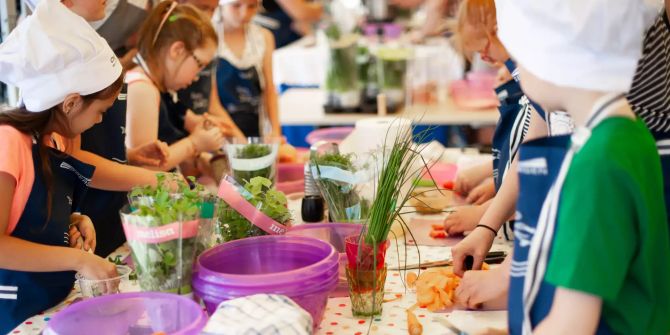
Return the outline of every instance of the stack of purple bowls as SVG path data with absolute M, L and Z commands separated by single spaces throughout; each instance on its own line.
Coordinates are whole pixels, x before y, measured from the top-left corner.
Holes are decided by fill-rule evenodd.
M 285 295 L 293 300 L 312 315 L 314 328 L 318 327 L 323 317 L 329 294 L 334 290 L 338 282 L 338 253 L 330 244 L 314 238 L 298 236 L 261 236 L 229 242 L 207 250 L 198 259 L 193 277 L 193 291 L 205 303 L 208 313 L 212 314 L 221 302 L 232 299 L 261 293 Z

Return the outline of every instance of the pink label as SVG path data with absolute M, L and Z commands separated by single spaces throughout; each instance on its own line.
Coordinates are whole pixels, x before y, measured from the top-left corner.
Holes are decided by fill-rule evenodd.
M 178 239 L 179 235 L 180 223 L 176 222 L 174 223 L 157 227 L 141 227 L 124 223 L 123 226 L 127 240 L 148 243 L 161 243 Z M 197 235 L 199 224 L 198 220 L 182 222 L 182 239 L 191 238 Z
M 256 208 L 239 194 L 232 184 L 226 180 L 222 179 L 219 190 L 218 195 L 221 198 L 232 208 L 246 218 L 250 222 L 269 234 L 274 235 L 282 235 L 287 231 L 287 227 L 277 222 Z

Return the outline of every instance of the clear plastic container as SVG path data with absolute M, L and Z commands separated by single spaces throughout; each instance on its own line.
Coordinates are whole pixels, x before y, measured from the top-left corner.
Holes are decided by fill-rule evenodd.
M 75 276 L 79 284 L 81 292 L 83 298 L 90 298 L 100 296 L 120 293 L 124 291 L 124 286 L 128 285 L 130 280 L 129 277 L 132 272 L 130 267 L 122 265 L 116 265 L 118 276 L 112 278 L 99 280 L 97 279 L 86 279 L 81 273 L 77 273 Z
M 229 161 L 232 173 L 237 182 L 243 185 L 254 177 L 259 176 L 269 179 L 275 182 L 278 152 L 279 146 L 281 141 L 279 138 L 267 137 L 252 137 L 245 139 L 232 138 L 225 146 Z

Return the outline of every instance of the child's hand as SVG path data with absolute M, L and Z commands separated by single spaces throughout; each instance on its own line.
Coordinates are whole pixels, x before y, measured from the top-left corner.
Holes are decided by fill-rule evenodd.
M 481 206 L 460 206 L 454 208 L 454 212 L 448 214 L 444 222 L 445 231 L 450 235 L 454 235 L 473 230 L 479 222 L 485 211 L 485 209 Z
M 481 183 L 477 186 L 472 189 L 468 194 L 466 201 L 471 204 L 480 205 L 491 199 L 495 196 L 495 186 L 493 178 L 487 178 Z
M 169 156 L 169 152 L 168 145 L 164 142 L 157 140 L 136 148 L 127 150 L 127 156 L 128 162 L 132 165 L 141 166 L 164 167 L 167 163 Z
M 206 113 L 202 116 L 204 116 L 204 123 L 203 125 L 206 130 L 212 127 L 218 127 L 222 133 L 223 137 L 233 137 L 234 135 L 233 130 L 233 126 L 226 120 L 216 115 Z
M 508 330 L 504 329 L 488 328 L 484 330 L 476 333 L 478 335 L 507 335 L 509 334 Z
M 197 127 L 189 137 L 192 141 L 195 147 L 198 152 L 214 151 L 219 149 L 221 147 L 223 140 L 223 135 L 219 127 L 212 127 L 208 129 L 205 129 L 204 125 L 202 125 Z
M 83 278 L 98 280 L 106 279 L 111 278 L 118 276 L 115 264 L 112 263 L 96 255 L 90 253 L 84 252 L 82 254 L 82 258 L 78 269 L 75 269 L 79 272 L 85 277 Z
M 469 309 L 479 309 L 481 305 L 507 295 L 508 291 L 509 278 L 501 266 L 487 271 L 466 271 L 455 292 L 456 301 L 461 305 Z
M 92 222 L 88 216 L 76 213 L 72 213 L 70 217 L 70 232 L 75 227 L 77 231 L 74 235 L 75 241 L 80 241 L 83 236 L 83 251 L 95 251 L 96 245 L 96 235 L 94 226 Z M 77 248 L 82 248 L 82 244 L 81 246 L 79 242 L 74 246 Z M 70 242 L 72 247 L 73 236 L 71 233 L 70 236 Z
M 465 269 L 464 263 L 466 256 L 473 256 L 474 260 L 473 265 L 473 270 L 478 270 L 480 269 L 485 258 L 493 243 L 495 237 L 493 233 L 487 229 L 483 228 L 476 228 L 469 235 L 451 249 L 454 268 L 454 273 L 459 276 L 463 276 Z
M 461 194 L 466 195 L 486 178 L 491 176 L 490 172 L 492 168 L 491 163 L 485 164 L 487 165 L 482 164 L 458 171 L 454 184 L 454 191 Z

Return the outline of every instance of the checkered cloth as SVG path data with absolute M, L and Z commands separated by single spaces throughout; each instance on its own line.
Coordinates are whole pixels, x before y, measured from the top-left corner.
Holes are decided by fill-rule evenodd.
M 312 334 L 312 318 L 310 314 L 286 296 L 279 295 L 259 294 L 222 302 L 210 319 L 202 334 L 207 335 L 282 335 L 289 334 L 293 335 Z

